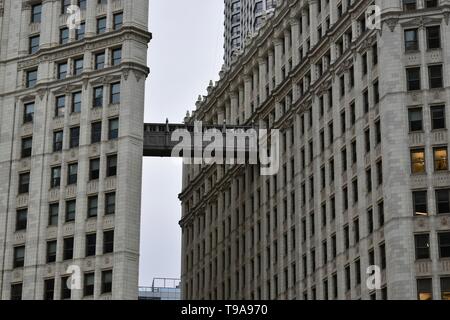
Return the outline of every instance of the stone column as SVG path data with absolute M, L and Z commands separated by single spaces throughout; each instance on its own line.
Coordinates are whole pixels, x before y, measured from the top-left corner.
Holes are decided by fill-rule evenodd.
M 251 115 L 251 110 L 252 90 L 252 79 L 251 75 L 246 75 L 244 78 L 244 94 L 243 92 L 244 98 L 244 117 L 243 122 L 247 121 L 247 119 L 249 119 Z
M 87 3 L 86 17 L 85 28 L 85 37 L 92 37 L 96 35 L 96 18 L 97 2 L 94 0 L 88 0 Z
M 319 38 L 318 33 L 318 25 L 317 21 L 318 11 L 318 4 L 319 6 L 318 0 L 310 0 L 309 8 L 310 16 L 310 37 L 311 47 L 314 47 L 318 41 Z
M 231 112 L 231 118 L 229 119 L 229 123 L 232 124 L 236 124 L 238 112 L 238 95 L 235 91 L 231 91 L 229 95 L 230 95 L 230 100 L 231 108 L 230 106 Z
M 267 75 L 267 63 L 265 58 L 261 57 L 258 58 L 259 70 L 259 89 L 260 103 L 264 102 L 267 98 L 266 93 Z
M 275 50 L 275 87 L 279 85 L 282 81 L 282 72 L 281 68 L 282 64 L 282 49 L 283 43 L 282 39 L 279 38 L 275 38 L 273 42 L 274 42 Z
M 303 10 L 301 11 L 302 19 L 302 34 L 303 52 L 303 56 L 305 56 L 307 54 L 308 48 L 307 48 L 305 39 L 306 39 L 308 35 L 306 35 L 307 29 L 308 31 L 308 26 L 307 22 L 308 18 L 308 12 L 307 10 Z M 300 58 L 302 58 L 301 56 Z
M 31 5 L 27 4 L 23 6 L 21 13 L 20 41 L 20 55 L 27 55 L 29 51 L 29 29 L 31 14 Z
M 291 47 L 292 53 L 292 62 L 293 66 L 296 66 L 300 61 L 300 54 L 299 49 L 300 43 L 299 39 L 300 35 L 300 23 L 298 19 L 294 17 L 290 19 L 291 30 L 292 38 L 291 40 L 292 44 L 292 49 Z
M 273 79 L 275 75 L 274 74 L 274 54 L 272 50 L 269 50 L 268 57 L 269 64 L 267 67 L 267 73 L 268 79 L 269 89 L 270 93 L 274 88 L 274 83 Z

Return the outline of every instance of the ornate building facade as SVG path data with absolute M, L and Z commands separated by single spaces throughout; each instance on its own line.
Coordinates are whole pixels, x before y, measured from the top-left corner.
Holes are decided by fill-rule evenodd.
M 0 295 L 2 299 L 138 299 L 138 280 L 141 174 L 143 143 L 144 86 L 147 73 L 147 47 L 152 35 L 148 31 L 148 0 L 82 0 L 78 1 L 62 0 L 1 0 L 0 5 L 0 267 Z M 78 5 L 81 20 L 71 19 L 67 11 L 71 5 Z M 71 291 L 66 284 L 73 270 L 73 286 Z
M 260 176 L 258 166 L 232 165 L 189 165 L 184 166 L 182 200 L 183 212 L 180 224 L 183 230 L 182 297 L 191 299 L 450 299 L 450 175 L 448 166 L 450 62 L 450 1 L 444 0 L 369 0 L 286 0 L 279 3 L 273 16 L 248 43 L 227 72 L 222 72 L 220 80 L 208 89 L 208 95 L 200 99 L 190 121 L 201 120 L 207 123 L 257 124 L 261 127 L 281 130 L 279 173 L 273 176 Z M 365 13 L 374 3 L 381 11 L 380 29 L 370 27 Z M 381 286 L 376 288 L 366 285 L 369 266 L 379 266 Z

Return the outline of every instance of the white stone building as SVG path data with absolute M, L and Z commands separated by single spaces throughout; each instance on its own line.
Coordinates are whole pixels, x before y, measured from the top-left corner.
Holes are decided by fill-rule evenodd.
M 1 299 L 138 299 L 138 280 L 141 173 L 143 144 L 144 85 L 147 74 L 147 46 L 152 35 L 147 31 L 148 0 L 0 0 L 0 295 Z M 67 9 L 71 4 L 81 7 L 81 24 L 79 29 L 69 29 Z M 71 267 L 80 270 L 80 287 L 70 291 L 65 284 Z
M 257 124 L 262 128 L 281 129 L 281 169 L 276 176 L 259 176 L 259 166 L 189 165 L 184 168 L 182 193 L 183 215 L 180 224 L 183 230 L 182 298 L 206 299 L 450 299 L 450 175 L 448 165 L 450 71 L 450 0 L 283 0 L 278 4 L 274 15 L 249 42 L 227 72 L 222 72 L 220 81 L 208 89 L 208 96 L 200 99 L 190 120 L 201 120 L 208 123 Z M 370 29 L 365 18 L 367 8 L 374 3 L 381 9 L 381 30 Z M 381 288 L 376 290 L 366 286 L 367 268 L 374 265 L 381 269 Z

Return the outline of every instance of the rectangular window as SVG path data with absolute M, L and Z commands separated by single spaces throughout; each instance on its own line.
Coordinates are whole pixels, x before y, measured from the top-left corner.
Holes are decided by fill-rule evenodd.
M 57 152 L 62 151 L 63 147 L 63 131 L 55 131 L 53 135 L 53 152 Z
M 22 300 L 22 287 L 23 287 L 22 283 L 11 284 L 11 294 L 10 296 L 12 301 L 15 301 Z
M 69 289 L 68 285 L 67 285 L 70 278 L 71 277 L 62 277 L 61 280 L 61 300 L 66 300 L 71 299 L 71 289 Z
M 25 246 L 17 246 L 19 247 L 14 247 L 14 253 L 13 268 L 21 268 L 24 266 L 25 252 Z
M 100 122 L 96 122 L 91 124 L 91 144 L 98 143 L 101 141 L 101 135 L 102 123 Z
M 51 170 L 51 184 L 50 182 L 51 188 L 56 188 L 60 187 L 61 181 L 61 167 L 59 166 L 57 167 L 52 167 Z
M 43 4 L 39 3 L 31 6 L 31 23 L 41 23 L 42 13 L 42 5 Z
M 434 158 L 434 163 L 435 171 L 447 171 L 448 169 L 448 160 L 447 147 L 435 147 L 437 148 L 433 148 Z
M 65 260 L 69 260 L 73 259 L 73 252 L 74 242 L 74 238 L 65 238 L 63 244 L 63 259 Z
M 423 119 L 422 108 L 410 108 L 409 110 L 408 108 L 409 122 L 409 128 L 410 132 L 422 131 L 423 129 Z
M 103 236 L 103 254 L 112 253 L 114 250 L 114 230 L 110 230 L 112 231 L 105 231 Z
M 435 191 L 436 201 L 436 206 L 437 214 L 446 214 L 450 213 L 450 204 L 449 189 L 441 189 Z
M 44 300 L 54 300 L 54 287 L 55 283 L 54 279 L 48 279 L 44 281 Z
M 117 48 L 117 49 L 112 50 L 112 58 L 111 56 L 112 61 L 111 65 L 114 66 L 116 66 L 120 64 L 122 59 L 122 50 L 121 48 Z
M 88 273 L 84 275 L 84 293 L 83 291 L 84 296 L 92 296 L 94 293 L 95 273 Z
M 49 216 L 48 225 L 51 226 L 56 226 L 58 225 L 59 209 L 59 203 L 49 204 Z
M 39 50 L 40 44 L 40 37 L 38 34 L 37 36 L 33 36 L 29 38 L 29 54 L 33 54 L 37 52 Z
M 71 0 L 61 0 L 61 14 L 66 15 L 64 14 L 68 14 L 68 8 L 69 8 L 71 4 Z
M 31 88 L 35 86 L 37 82 L 37 70 L 31 70 L 26 72 L 26 86 L 27 88 Z
M 92 196 L 88 198 L 88 218 L 92 217 L 96 217 L 98 214 L 98 196 Z
M 427 203 L 427 192 L 426 190 L 424 191 L 415 191 L 412 193 L 413 199 L 413 203 L 414 215 L 428 216 Z
M 57 97 L 56 98 L 55 113 L 55 117 L 63 117 L 65 113 L 65 100 L 66 100 L 65 96 L 59 96 Z
M 73 73 L 75 76 L 80 75 L 82 74 L 84 67 L 84 60 L 85 59 L 82 58 L 74 60 L 73 69 Z M 81 91 L 80 93 L 80 98 L 81 96 Z
M 109 140 L 114 140 L 118 138 L 119 128 L 119 119 L 117 118 L 113 119 L 110 119 L 109 122 L 109 131 L 108 136 Z
M 21 158 L 27 158 L 31 156 L 32 152 L 32 147 L 33 141 L 32 137 L 22 138 L 21 149 Z
M 81 111 L 81 102 L 82 96 L 81 92 L 75 92 L 73 93 L 72 94 L 72 112 L 75 113 L 80 113 Z
M 86 235 L 86 242 L 85 255 L 86 257 L 95 256 L 96 250 L 96 234 L 90 234 Z
M 430 239 L 429 234 L 418 234 L 420 235 L 415 235 L 415 246 L 416 260 L 430 259 Z
M 418 33 L 418 29 L 409 29 L 404 31 L 405 51 L 415 51 L 419 50 Z
M 85 22 L 81 22 L 78 30 L 77 28 L 75 31 L 75 39 L 78 40 L 83 40 L 85 37 L 85 29 L 86 25 Z
M 105 52 L 102 52 L 95 55 L 95 69 L 98 70 L 103 69 L 105 66 Z
M 102 17 L 97 19 L 97 34 L 101 34 L 106 32 L 106 25 L 107 19 L 106 17 Z
M 23 173 L 19 175 L 19 194 L 24 194 L 29 192 L 30 177 L 30 173 L 28 171 L 27 173 Z
M 433 298 L 432 279 L 418 279 L 417 282 L 417 288 L 418 300 L 426 301 L 429 300 L 433 300 Z
M 407 90 L 409 91 L 420 90 L 421 88 L 420 71 L 420 67 L 415 67 L 411 68 L 407 68 L 406 70 L 407 78 Z
M 416 0 L 403 0 L 403 10 L 405 11 L 409 11 L 416 10 L 417 7 Z
M 47 241 L 47 260 L 46 258 L 47 263 L 52 263 L 56 262 L 57 252 L 57 240 Z
M 67 185 L 77 184 L 75 183 L 77 183 L 78 163 L 68 164 L 68 178 Z
M 34 117 L 34 113 L 35 103 L 33 102 L 29 103 L 26 103 L 24 106 L 24 113 L 23 122 L 24 124 L 27 123 L 33 122 Z
M 432 26 L 426 28 L 427 43 L 428 49 L 438 49 L 442 46 L 441 45 L 440 26 Z
M 103 271 L 102 274 L 102 278 L 101 280 L 102 284 L 102 288 L 101 292 L 102 294 L 111 293 L 112 291 L 112 284 L 113 274 L 112 270 L 107 270 L 109 271 Z
M 96 158 L 98 159 L 92 159 L 90 160 L 89 177 L 90 181 L 99 179 L 100 167 L 100 159 Z
M 444 233 L 440 233 L 438 234 L 439 250 L 439 254 L 440 258 L 449 258 L 450 256 L 450 232 L 446 232 Z
M 115 200 L 116 196 L 115 193 L 109 193 L 105 195 L 105 215 L 108 215 L 115 214 Z
M 440 279 L 441 293 L 441 300 L 450 300 L 450 277 L 443 277 Z
M 76 148 L 79 146 L 80 128 L 81 127 L 72 127 L 74 128 L 70 128 L 70 148 Z
M 113 15 L 113 28 L 114 30 L 118 30 L 122 28 L 123 22 L 123 14 L 121 13 L 117 13 Z
M 62 80 L 66 78 L 67 76 L 68 66 L 66 62 L 62 63 L 59 63 L 57 69 L 58 67 L 58 71 L 57 78 L 60 80 Z
M 94 87 L 93 105 L 94 108 L 98 107 L 102 107 L 103 105 L 103 87 L 96 87 L 95 89 Z
M 442 65 L 433 65 L 428 67 L 429 81 L 429 85 L 430 89 L 438 88 L 442 88 L 443 86 L 443 70 Z
M 425 153 L 424 149 L 414 149 L 412 150 L 411 151 L 411 170 L 412 174 L 426 173 L 425 157 Z
M 443 129 L 447 128 L 446 127 L 445 116 L 445 106 L 443 105 L 440 105 L 436 106 L 431 106 L 430 108 L 431 112 L 432 130 Z
M 113 83 L 115 84 L 111 84 L 111 92 L 110 103 L 113 104 L 119 104 L 120 102 L 120 83 Z
M 69 29 L 65 27 L 60 29 L 59 42 L 61 45 L 66 44 L 69 42 Z
M 106 176 L 109 177 L 116 176 L 117 174 L 117 155 L 112 155 L 107 157 L 107 165 Z
M 66 201 L 66 222 L 71 222 L 75 221 L 76 213 L 76 200 L 68 200 L 70 201 Z
M 27 226 L 27 223 L 28 209 L 20 209 L 22 210 L 17 210 L 16 215 L 16 231 L 19 231 L 26 230 Z

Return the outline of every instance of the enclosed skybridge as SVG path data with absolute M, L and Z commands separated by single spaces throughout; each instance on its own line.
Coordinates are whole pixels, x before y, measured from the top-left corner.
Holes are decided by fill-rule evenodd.
M 206 148 L 211 147 L 211 143 L 220 139 L 209 138 L 212 135 L 222 134 L 223 152 L 231 150 L 235 153 L 244 152 L 248 155 L 250 151 L 257 151 L 257 131 L 255 127 L 248 126 L 218 125 L 209 125 L 203 124 L 199 127 L 198 125 L 182 124 L 173 124 L 167 123 L 149 123 L 144 125 L 144 148 L 143 153 L 145 157 L 168 157 L 172 156 L 172 152 L 177 146 L 180 147 L 180 142 L 184 139 L 184 146 L 186 147 L 186 143 L 190 141 L 190 148 L 186 148 L 180 152 L 176 152 L 175 155 L 181 157 L 203 154 Z M 249 137 L 250 132 L 256 133 L 256 141 L 252 141 Z M 188 149 L 190 150 L 190 154 L 185 154 Z

